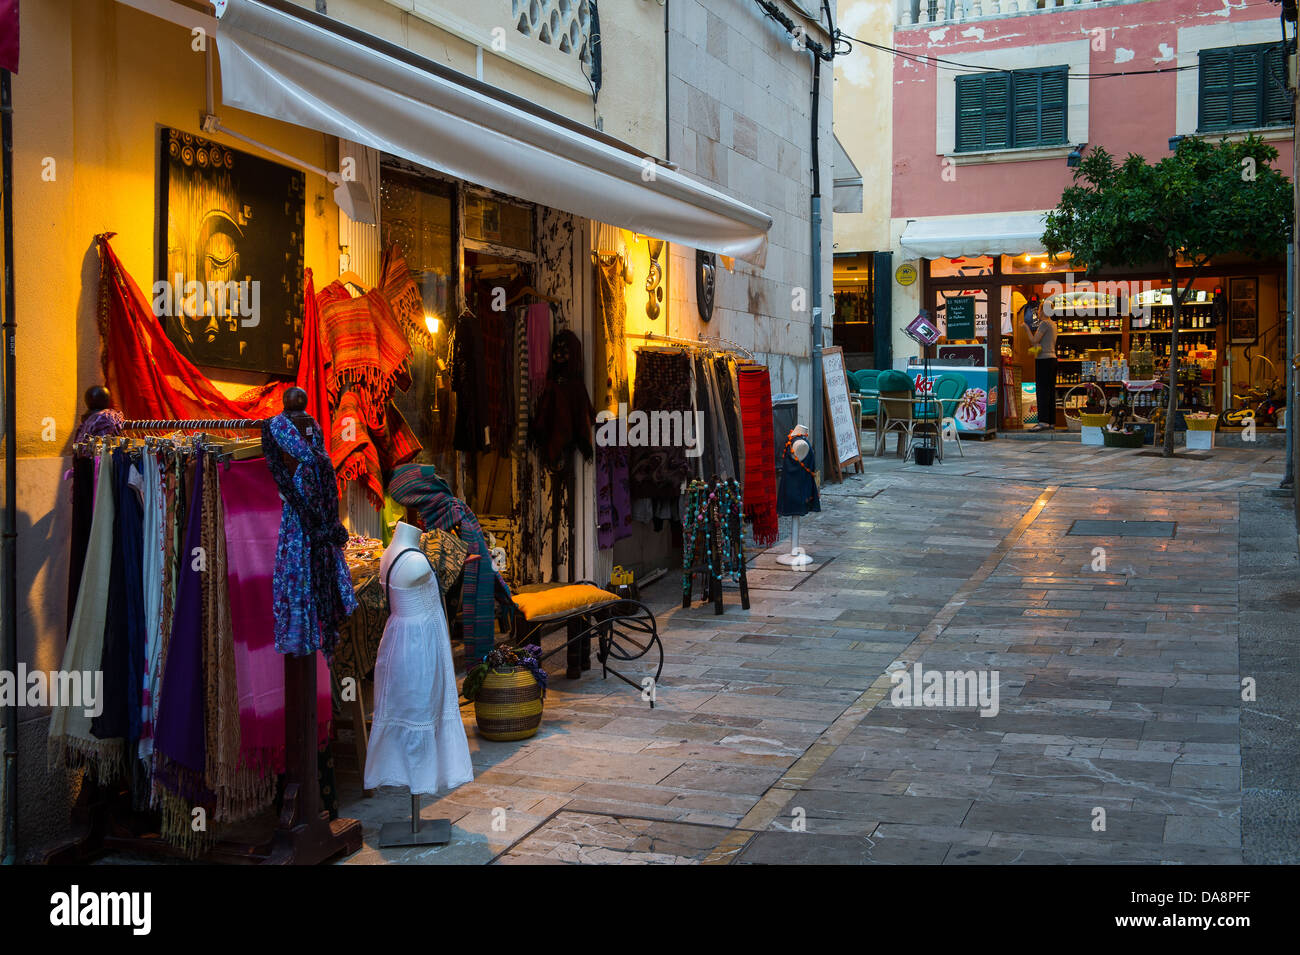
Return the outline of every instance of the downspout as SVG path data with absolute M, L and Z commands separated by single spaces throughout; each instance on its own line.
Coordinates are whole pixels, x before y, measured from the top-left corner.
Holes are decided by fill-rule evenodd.
M 0 631 L 4 634 L 0 646 L 0 672 L 15 674 L 17 670 L 16 530 L 17 526 L 16 495 L 15 338 L 13 244 L 13 146 L 11 73 L 0 69 L 0 137 L 3 153 L 2 170 L 4 271 L 3 358 L 5 474 L 5 501 L 3 523 L 3 580 L 0 603 Z M 4 736 L 3 773 L 5 790 L 4 847 L 3 865 L 14 865 L 17 860 L 18 793 L 17 788 L 17 703 L 2 708 Z
M 663 0 L 664 14 L 664 68 L 665 72 L 664 87 L 665 104 L 664 109 L 665 128 L 664 151 L 664 161 L 671 161 L 670 91 L 671 81 L 670 53 L 671 49 L 669 0 Z
M 819 145 L 819 117 L 821 57 L 814 50 L 811 121 L 812 190 L 811 195 L 811 294 L 812 312 L 811 341 L 812 361 L 811 366 L 812 384 L 811 434 L 813 447 L 817 454 L 819 477 L 826 472 L 827 465 L 821 452 L 826 446 L 823 440 L 823 409 L 822 354 L 822 307 L 821 236 L 822 230 Z

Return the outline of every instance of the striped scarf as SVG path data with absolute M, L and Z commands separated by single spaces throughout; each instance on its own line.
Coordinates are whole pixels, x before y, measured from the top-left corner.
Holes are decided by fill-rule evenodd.
M 468 660 L 478 661 L 495 647 L 494 599 L 500 594 L 506 607 L 512 608 L 508 586 L 493 568 L 485 537 L 474 513 L 465 503 L 454 496 L 432 466 L 409 464 L 397 468 L 393 473 L 388 494 L 397 502 L 417 509 L 428 529 L 456 530 L 471 550 L 465 564 L 462 596 L 463 636 Z

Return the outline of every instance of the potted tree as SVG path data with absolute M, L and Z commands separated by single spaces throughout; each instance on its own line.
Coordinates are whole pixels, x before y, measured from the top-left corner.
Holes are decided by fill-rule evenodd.
M 1053 257 L 1067 252 L 1091 274 L 1102 268 L 1133 267 L 1162 263 L 1171 283 L 1173 314 L 1170 355 L 1178 356 L 1180 311 L 1198 274 L 1213 257 L 1237 252 L 1268 258 L 1281 257 L 1289 240 L 1293 212 L 1291 182 L 1268 164 L 1278 156 L 1277 150 L 1252 135 L 1240 141 L 1212 143 L 1197 137 L 1182 137 L 1173 154 L 1153 164 L 1132 153 L 1120 164 L 1102 148 L 1096 148 L 1075 168 L 1073 185 L 1065 189 L 1058 207 L 1049 213 L 1042 244 Z M 1177 360 L 1170 361 L 1163 455 L 1171 457 L 1178 406 Z

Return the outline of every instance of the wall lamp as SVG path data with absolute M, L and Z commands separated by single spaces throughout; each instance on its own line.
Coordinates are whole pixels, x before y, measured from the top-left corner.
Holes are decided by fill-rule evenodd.
M 1085 142 L 1075 147 L 1067 156 L 1067 166 L 1071 168 L 1078 167 L 1082 160 L 1083 151 L 1088 144 Z

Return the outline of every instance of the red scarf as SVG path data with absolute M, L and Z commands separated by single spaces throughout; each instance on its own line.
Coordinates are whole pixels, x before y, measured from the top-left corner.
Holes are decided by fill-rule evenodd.
M 101 361 L 106 384 L 113 393 L 115 403 L 128 419 L 166 420 L 204 418 L 267 418 L 282 411 L 282 395 L 290 383 L 278 381 L 259 386 L 234 399 L 226 396 L 171 343 L 147 299 L 114 253 L 109 242 L 114 232 L 96 236 L 101 262 L 98 316 L 101 339 Z M 311 272 L 305 270 L 304 341 L 295 383 L 308 392 L 308 412 L 328 428 L 329 414 L 325 398 L 323 358 L 319 338 L 319 324 Z
M 778 516 L 776 506 L 775 458 L 772 406 L 769 372 L 765 366 L 754 364 L 741 364 L 736 371 L 744 437 L 745 457 L 744 508 L 745 518 L 752 522 L 755 543 L 763 547 L 771 546 L 778 540 Z

